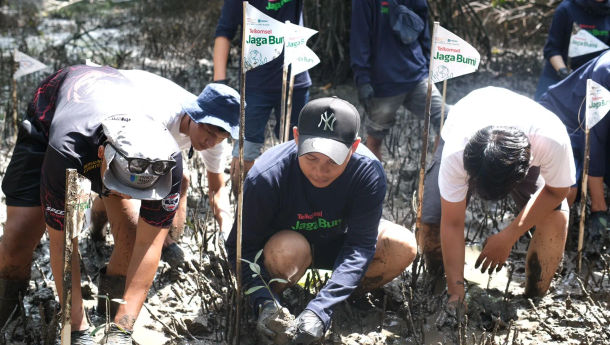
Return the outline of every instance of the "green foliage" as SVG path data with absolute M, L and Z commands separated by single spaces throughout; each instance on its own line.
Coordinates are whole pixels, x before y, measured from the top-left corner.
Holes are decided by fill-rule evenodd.
M 269 292 L 271 296 L 274 296 L 269 285 L 273 282 L 284 283 L 288 283 L 288 281 L 284 279 L 280 278 L 274 278 L 266 282 L 263 277 L 261 273 L 261 269 L 259 264 L 257 263 L 261 255 L 262 255 L 263 249 L 262 249 L 256 254 L 253 262 L 242 258 L 241 260 L 249 264 L 249 268 L 253 271 L 252 278 L 259 276 L 264 285 L 254 286 L 250 288 L 244 292 L 245 295 L 249 295 L 265 287 Z M 273 297 L 274 301 L 278 307 L 280 306 L 278 301 Z

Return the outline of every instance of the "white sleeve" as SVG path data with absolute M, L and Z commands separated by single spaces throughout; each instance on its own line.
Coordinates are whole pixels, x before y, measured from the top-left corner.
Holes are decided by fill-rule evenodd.
M 540 175 L 544 178 L 545 184 L 551 187 L 559 188 L 572 186 L 576 183 L 575 176 L 575 167 L 572 150 L 568 135 L 563 133 L 556 138 L 551 138 L 543 136 L 537 137 L 532 144 L 532 165 L 540 166 Z
M 208 172 L 216 173 L 220 173 L 224 171 L 224 167 L 229 150 L 229 146 L 226 139 L 220 143 L 211 148 L 201 151 L 200 152 L 201 157 Z
M 459 202 L 465 199 L 468 191 L 468 179 L 467 174 L 463 166 L 463 150 L 461 150 L 447 155 L 443 155 L 441 159 L 438 182 L 441 197 L 450 202 Z

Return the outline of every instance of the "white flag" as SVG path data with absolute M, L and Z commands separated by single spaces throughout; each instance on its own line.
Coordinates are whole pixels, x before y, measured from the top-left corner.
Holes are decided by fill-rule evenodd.
M 263 13 L 247 2 L 245 14 L 246 20 L 244 39 L 246 40 L 243 54 L 244 70 L 247 71 L 269 62 L 276 58 L 281 54 L 284 44 L 284 24 L 274 19 Z
M 476 71 L 480 62 L 480 55 L 476 49 L 456 35 L 442 27 L 438 25 L 434 39 L 431 65 L 432 77 L 432 81 L 435 83 Z
M 15 73 L 13 77 L 15 79 L 28 74 L 42 70 L 47 68 L 47 66 L 41 62 L 19 51 L 15 50 L 14 58 L 15 62 L 19 62 L 19 67 Z
M 591 129 L 596 124 L 610 111 L 610 92 L 605 87 L 590 79 L 587 80 L 586 101 L 586 125 L 587 129 Z
M 581 29 L 575 22 L 574 27 L 570 40 L 568 54 L 569 57 L 574 57 L 583 55 L 607 49 L 610 47 L 597 38 L 585 29 Z
M 293 24 L 287 21 L 285 25 L 286 32 L 285 39 L 285 47 L 284 64 L 292 64 L 291 73 L 293 75 L 306 71 L 319 63 L 320 61 L 316 54 L 308 47 L 306 45 L 307 40 L 312 36 L 316 34 L 316 30 Z

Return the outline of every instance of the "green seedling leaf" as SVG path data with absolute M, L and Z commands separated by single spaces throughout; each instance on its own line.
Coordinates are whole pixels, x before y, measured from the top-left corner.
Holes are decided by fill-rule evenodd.
M 259 265 L 255 263 L 250 263 L 249 266 L 252 271 L 260 275 L 261 274 L 261 270 Z
M 252 274 L 252 278 L 254 278 L 258 276 L 258 274 L 254 273 Z
M 599 220 L 602 225 L 603 226 L 607 228 L 608 227 L 608 223 L 606 218 L 601 217 L 600 219 L 599 217 Z
M 115 299 L 111 299 L 111 301 L 121 304 L 126 304 L 126 301 L 122 299 L 118 299 L 119 298 Z
M 258 262 L 259 259 L 263 251 L 263 249 L 262 249 L 258 251 L 254 259 L 255 264 L 257 262 Z
M 286 280 L 281 278 L 274 278 L 269 281 L 269 284 L 273 282 L 284 283 L 290 283 Z
M 244 259 L 242 257 L 241 261 L 243 261 L 249 264 L 253 264 L 254 263 L 246 259 Z
M 103 324 L 97 327 L 91 332 L 91 336 L 93 337 L 98 331 L 104 328 L 105 328 L 106 324 Z
M 248 290 L 244 292 L 246 296 L 247 295 L 251 294 L 257 291 L 262 288 L 264 288 L 264 286 L 254 286 L 256 287 L 252 287 L 248 289 Z

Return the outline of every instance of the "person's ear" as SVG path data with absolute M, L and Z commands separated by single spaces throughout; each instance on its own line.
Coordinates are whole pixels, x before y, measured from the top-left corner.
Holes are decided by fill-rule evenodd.
M 297 143 L 298 145 L 298 130 L 297 126 L 294 126 L 293 129 L 293 136 L 296 144 Z
M 103 159 L 104 155 L 104 153 L 105 149 L 103 145 L 99 145 L 101 146 L 98 146 L 98 158 Z
M 357 148 L 361 141 L 361 138 L 359 137 L 358 136 L 352 145 L 352 152 L 355 152 Z

